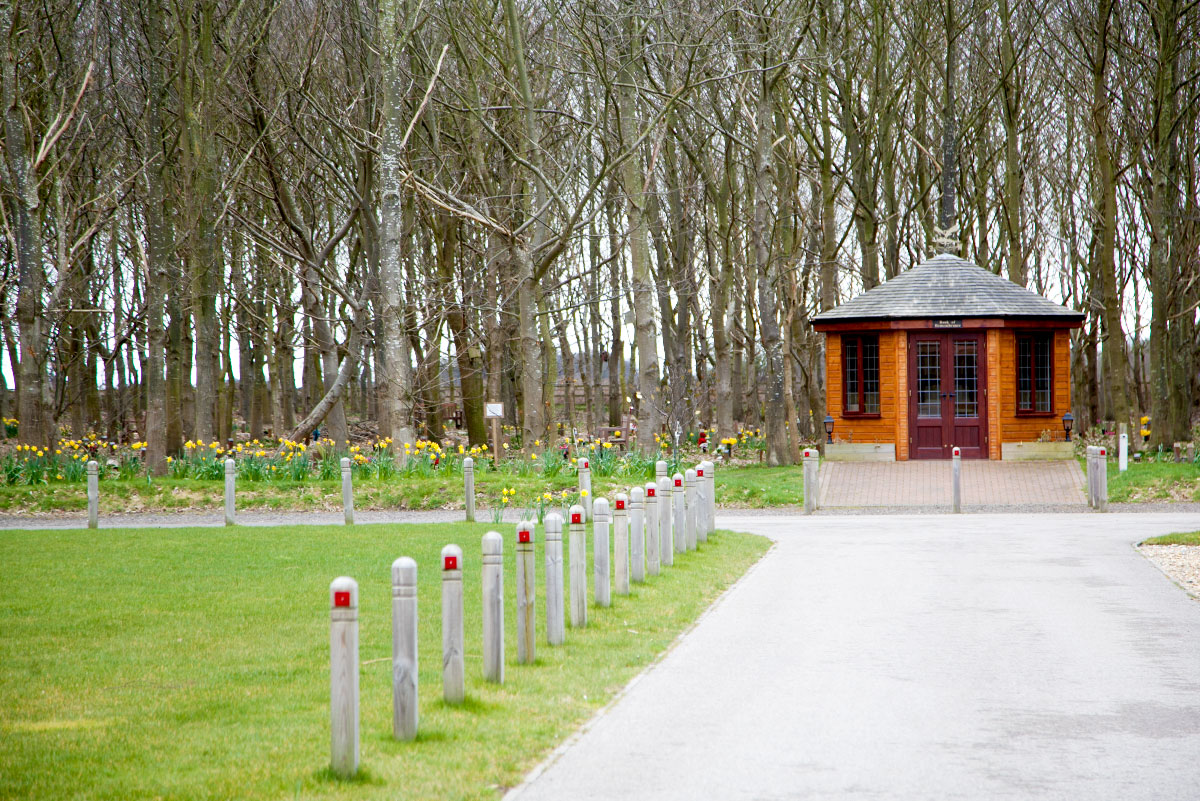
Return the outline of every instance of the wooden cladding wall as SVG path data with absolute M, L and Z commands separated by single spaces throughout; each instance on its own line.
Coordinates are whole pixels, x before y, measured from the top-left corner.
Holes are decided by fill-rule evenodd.
M 907 443 L 907 433 L 902 441 L 899 437 L 899 420 L 906 417 L 907 407 L 898 396 L 898 387 L 902 386 L 904 368 L 899 366 L 904 363 L 898 352 L 904 348 L 907 332 L 879 331 L 880 384 L 880 415 L 870 417 L 845 417 L 843 384 L 841 334 L 833 333 L 826 334 L 826 393 L 828 414 L 835 419 L 834 438 L 837 442 L 873 443 Z M 898 448 L 897 458 L 907 458 L 907 453 L 902 457 Z
M 998 337 L 999 363 L 998 383 L 991 385 L 998 389 L 1000 413 L 994 418 L 999 428 L 991 439 L 997 451 L 1001 442 L 1036 442 L 1044 431 L 1049 431 L 1053 441 L 1064 440 L 1061 416 L 1070 409 L 1070 350 L 1069 331 L 1061 329 L 1053 332 L 1052 377 L 1052 408 L 1050 414 L 1032 415 L 1017 415 L 1017 383 L 1016 332 L 1010 328 L 988 333 Z M 995 453 L 991 458 L 999 458 L 999 453 Z

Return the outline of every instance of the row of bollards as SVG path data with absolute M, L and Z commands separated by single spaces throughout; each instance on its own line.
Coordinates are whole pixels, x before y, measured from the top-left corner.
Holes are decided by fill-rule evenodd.
M 645 581 L 645 562 L 654 564 L 656 575 L 665 554 L 696 549 L 716 527 L 711 461 L 667 479 L 665 461 L 656 466 L 663 475 L 656 481 L 615 496 L 615 510 L 602 497 L 593 503 L 593 600 L 598 607 L 612 606 L 610 574 L 615 573 L 616 593 L 628 596 L 632 584 Z M 353 578 L 339 577 L 330 584 L 331 632 L 331 768 L 338 776 L 351 777 L 359 770 L 359 735 L 358 587 Z M 565 598 L 562 549 L 563 517 L 550 512 L 544 520 L 545 544 L 546 641 L 552 646 L 565 643 L 564 610 L 569 607 L 572 628 L 587 627 L 588 578 L 585 506 L 577 504 L 568 511 L 570 545 L 569 596 Z M 393 671 L 393 735 L 400 740 L 412 740 L 418 731 L 417 563 L 409 557 L 401 557 L 392 564 Z M 454 705 L 465 701 L 466 685 L 461 548 L 452 544 L 442 548 L 443 698 Z M 490 682 L 505 682 L 503 537 L 493 530 L 482 536 L 482 569 L 483 677 Z M 536 580 L 534 560 L 535 522 L 527 520 L 516 525 L 517 663 L 530 664 L 536 660 Z M 610 565 L 610 533 L 615 566 Z

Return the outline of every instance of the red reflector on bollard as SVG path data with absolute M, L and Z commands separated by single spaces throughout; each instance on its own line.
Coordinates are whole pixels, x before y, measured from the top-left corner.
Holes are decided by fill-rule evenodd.
M 531 536 L 529 530 L 522 530 L 518 532 L 518 539 L 519 543 L 529 543 L 531 540 Z
M 446 556 L 444 559 L 444 570 L 453 570 L 458 569 L 457 558 L 456 556 Z
M 700 478 L 704 477 L 704 470 L 699 468 L 696 472 L 697 477 Z
M 680 479 L 675 479 L 674 482 L 674 486 L 677 487 L 682 487 L 682 480 Z
M 646 497 L 656 497 L 656 490 L 653 488 L 646 488 Z
M 350 591 L 335 591 L 334 596 L 334 607 L 350 607 Z
M 1101 448 L 1099 454 L 1101 456 L 1105 456 L 1106 454 L 1106 450 L 1105 448 Z
M 578 513 L 571 513 L 571 524 L 582 524 L 582 515 Z
M 616 510 L 625 510 L 625 501 L 621 500 L 616 500 Z
M 588 460 L 584 460 L 583 465 L 584 468 L 589 468 L 589 464 Z

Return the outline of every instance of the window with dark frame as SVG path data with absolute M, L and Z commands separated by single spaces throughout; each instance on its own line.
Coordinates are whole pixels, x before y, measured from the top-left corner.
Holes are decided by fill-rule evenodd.
M 1053 414 L 1052 389 L 1053 334 L 1045 333 L 1023 334 L 1017 336 L 1017 413 L 1022 414 Z
M 873 335 L 842 336 L 843 375 L 844 379 L 844 413 L 848 415 L 878 415 L 880 411 L 880 375 L 878 337 Z

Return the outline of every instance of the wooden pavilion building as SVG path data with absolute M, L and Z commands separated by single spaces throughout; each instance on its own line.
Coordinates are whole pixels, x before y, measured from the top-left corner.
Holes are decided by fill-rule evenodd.
M 832 423 L 832 442 L 826 446 L 828 459 L 879 460 L 948 459 L 954 446 L 960 447 L 963 458 L 1011 459 L 1030 458 L 1071 458 L 1063 421 L 1071 406 L 1069 330 L 1081 326 L 1085 315 L 1055 303 L 969 261 L 945 254 L 936 256 L 837 307 L 812 317 L 812 328 L 825 334 L 827 430 Z

